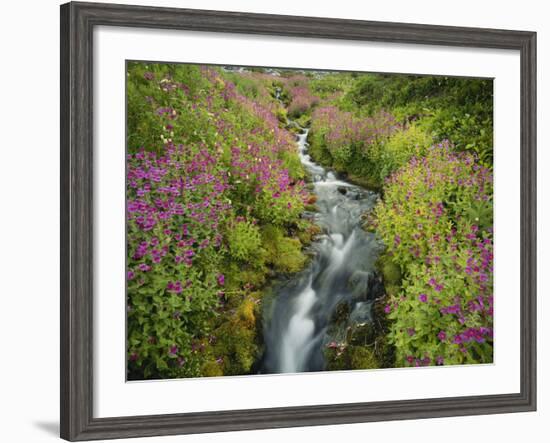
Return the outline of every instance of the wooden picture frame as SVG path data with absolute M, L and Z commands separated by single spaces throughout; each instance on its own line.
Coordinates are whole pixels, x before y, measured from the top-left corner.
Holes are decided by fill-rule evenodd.
M 536 33 L 530 32 L 304 17 L 88 3 L 69 3 L 61 6 L 61 325 L 61 437 L 70 441 L 303 426 L 529 411 L 536 410 Z M 218 411 L 161 415 L 94 418 L 93 412 L 93 230 L 93 101 L 92 81 L 93 28 L 100 25 L 111 26 L 257 34 L 311 38 L 338 39 L 480 48 L 509 49 L 519 51 L 521 62 L 521 291 L 520 295 L 521 311 L 521 389 L 519 394 L 508 394 L 292 407 L 246 410 Z

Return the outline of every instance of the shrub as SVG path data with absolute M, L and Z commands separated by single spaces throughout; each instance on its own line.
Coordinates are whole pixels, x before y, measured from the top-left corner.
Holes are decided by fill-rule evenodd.
M 425 154 L 426 147 L 431 145 L 432 141 L 431 136 L 417 125 L 414 124 L 410 126 L 394 132 L 388 139 L 372 147 L 369 151 L 369 158 L 374 167 L 379 183 L 383 183 L 384 179 L 409 161 L 414 156 L 420 157 Z
M 364 74 L 359 76 L 349 89 L 342 101 L 342 107 L 352 111 L 357 111 L 364 115 L 372 115 L 381 109 L 390 110 L 402 124 L 417 120 L 438 142 L 447 139 L 453 142 L 457 150 L 474 152 L 485 167 L 492 167 L 493 131 L 492 121 L 493 115 L 493 83 L 491 79 L 457 78 L 438 76 L 424 76 L 385 74 Z
M 261 191 L 257 199 L 254 209 L 254 213 L 262 223 L 266 224 L 271 223 L 282 226 L 286 226 L 295 225 L 298 221 L 301 214 L 304 208 L 304 197 L 303 193 L 295 194 L 288 192 L 283 193 L 276 189 L 265 189 Z
M 303 75 L 293 75 L 289 77 L 282 77 L 280 80 L 284 91 L 282 97 L 287 103 L 288 105 L 287 109 L 288 115 L 291 119 L 297 119 L 302 115 L 307 113 L 319 102 L 319 98 L 311 93 L 310 86 L 310 78 Z
M 367 175 L 374 176 L 377 166 L 371 158 L 371 151 L 380 149 L 379 145 L 383 144 L 391 135 L 401 127 L 389 113 L 381 112 L 372 117 L 366 118 L 360 118 L 349 112 L 344 112 L 333 106 L 318 107 L 313 114 L 311 141 L 311 152 L 319 162 L 333 167 L 337 170 L 359 175 Z
M 245 220 L 240 220 L 228 226 L 227 233 L 227 237 L 228 245 L 231 256 L 239 260 L 247 261 L 258 255 L 261 244 L 260 232 L 258 227 L 254 224 Z
M 215 162 L 204 162 L 203 152 L 170 146 L 163 157 L 141 151 L 128 157 L 127 215 L 128 263 L 127 283 L 128 293 L 128 340 L 130 373 L 142 372 L 144 377 L 179 376 L 197 376 L 202 363 L 201 355 L 193 351 L 193 347 L 209 334 L 212 313 L 219 305 L 220 274 L 219 269 L 221 238 L 215 228 L 227 215 L 228 205 L 223 202 L 223 194 L 228 185 Z M 204 165 L 204 173 L 188 172 L 185 182 L 194 184 L 189 187 L 183 185 L 179 170 L 189 168 L 196 161 Z M 207 196 L 213 207 L 207 207 L 199 203 Z M 195 186 L 201 191 L 196 193 Z
M 492 173 L 477 163 L 472 155 L 454 153 L 448 142 L 430 147 L 424 158 L 414 158 L 389 179 L 385 189 L 384 200 L 377 205 L 375 212 L 377 231 L 384 241 L 391 260 L 401 268 L 403 275 L 401 291 L 391 297 L 385 310 L 393 321 L 389 338 L 396 347 L 398 365 L 456 364 L 492 361 L 493 296 L 492 291 L 493 256 L 492 229 L 489 224 L 482 229 L 468 216 L 472 205 L 492 206 Z

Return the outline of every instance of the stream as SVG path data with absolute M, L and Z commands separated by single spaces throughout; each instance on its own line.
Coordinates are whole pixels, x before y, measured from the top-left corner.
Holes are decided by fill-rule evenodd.
M 289 373 L 325 370 L 323 351 L 329 343 L 344 341 L 349 326 L 365 324 L 372 321 L 372 309 L 374 298 L 372 287 L 375 274 L 375 262 L 380 251 L 380 245 L 374 234 L 362 230 L 362 215 L 373 208 L 377 200 L 377 194 L 338 178 L 336 174 L 315 163 L 308 153 L 307 137 L 309 129 L 302 129 L 297 138 L 297 147 L 301 161 L 313 181 L 317 212 L 305 214 L 322 228 L 322 232 L 310 246 L 313 257 L 307 268 L 289 279 L 275 284 L 273 301 L 264 308 L 264 331 L 265 351 L 260 368 L 260 373 Z M 336 328 L 330 326 L 336 308 L 346 302 L 350 313 L 345 325 Z

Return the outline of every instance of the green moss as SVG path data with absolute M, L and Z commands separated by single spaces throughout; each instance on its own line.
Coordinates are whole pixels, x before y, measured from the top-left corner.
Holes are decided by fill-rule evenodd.
M 346 370 L 350 369 L 349 366 L 349 361 L 346 354 L 341 354 L 338 350 L 330 349 L 325 352 L 326 366 L 326 370 Z
M 346 177 L 348 181 L 356 185 L 378 192 L 380 192 L 382 187 L 382 183 L 373 175 L 361 175 L 352 173 L 348 173 Z
M 253 328 L 256 322 L 256 318 L 255 313 L 256 305 L 254 299 L 248 298 L 242 302 L 237 311 L 238 318 L 241 323 L 245 326 L 249 328 Z
M 213 350 L 214 355 L 222 357 L 223 360 L 221 366 L 224 375 L 241 375 L 250 373 L 251 368 L 255 361 L 260 357 L 261 351 L 260 343 L 261 339 L 258 335 L 257 321 L 258 311 L 258 306 L 254 297 L 248 295 L 241 299 L 241 302 L 233 312 L 233 315 L 226 320 L 214 333 L 216 340 Z
M 261 287 L 265 282 L 269 271 L 262 260 L 252 263 L 240 263 L 233 260 L 226 260 L 224 267 L 227 292 L 238 291 L 246 284 L 256 287 Z
M 372 348 L 365 346 L 348 345 L 343 349 L 331 349 L 326 353 L 327 363 L 327 369 L 332 370 L 368 369 L 375 369 L 381 367 Z
M 317 225 L 308 221 L 308 226 L 298 231 L 297 235 L 300 241 L 304 245 L 310 245 L 316 235 L 320 234 L 321 228 Z
M 277 258 L 273 262 L 276 270 L 281 272 L 290 273 L 294 273 L 300 271 L 305 265 L 307 258 L 301 251 L 301 244 L 299 240 L 285 237 L 281 241 L 277 246 L 278 254 Z
M 303 114 L 302 114 L 295 120 L 298 124 L 299 126 L 303 128 L 309 126 L 309 125 L 311 122 L 311 112 L 307 112 Z
M 202 371 L 201 370 L 202 375 L 207 377 L 224 376 L 222 368 L 220 364 L 214 360 L 208 360 L 203 364 Z
M 287 124 L 288 120 L 286 108 L 280 107 L 275 111 L 275 114 L 277 118 L 279 121 L 280 122 L 284 124 Z
M 248 328 L 237 322 L 228 322 L 216 331 L 218 337 L 218 341 L 213 351 L 224 358 L 222 366 L 224 375 L 239 375 L 248 374 L 253 364 L 260 355 L 258 346 L 256 342 L 256 336 L 255 331 Z
M 350 369 L 373 369 L 379 367 L 377 359 L 374 352 L 370 348 L 363 346 L 350 346 L 349 351 Z
M 378 338 L 378 334 L 382 331 L 378 331 L 372 323 L 368 323 L 354 328 L 351 333 L 350 343 L 356 345 L 374 345 Z
M 392 294 L 400 288 L 402 277 L 401 268 L 393 261 L 389 255 L 385 254 L 381 254 L 378 260 L 377 265 L 378 269 L 382 275 L 383 280 L 386 291 L 388 294 Z
M 262 228 L 262 243 L 266 251 L 265 261 L 272 265 L 277 272 L 290 273 L 294 273 L 300 271 L 306 264 L 307 258 L 302 252 L 302 245 L 299 239 L 286 237 L 282 228 L 274 225 L 267 225 Z

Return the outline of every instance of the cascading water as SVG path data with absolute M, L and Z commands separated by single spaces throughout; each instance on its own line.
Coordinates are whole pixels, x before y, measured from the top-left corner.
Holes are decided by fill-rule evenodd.
M 290 280 L 277 285 L 272 303 L 267 308 L 264 317 L 264 337 L 266 348 L 260 371 L 262 373 L 286 373 L 324 370 L 323 350 L 329 341 L 344 340 L 345 329 L 336 333 L 328 328 L 336 307 L 343 302 L 348 303 L 350 315 L 348 321 L 358 325 L 372 320 L 371 309 L 373 298 L 369 291 L 374 274 L 374 265 L 381 246 L 373 234 L 364 231 L 361 227 L 363 214 L 373 207 L 377 199 L 376 194 L 337 178 L 334 173 L 313 162 L 309 154 L 307 141 L 308 129 L 303 129 L 297 140 L 299 155 L 302 163 L 312 178 L 318 211 L 310 215 L 324 232 L 311 246 L 314 256 L 309 266 Z

